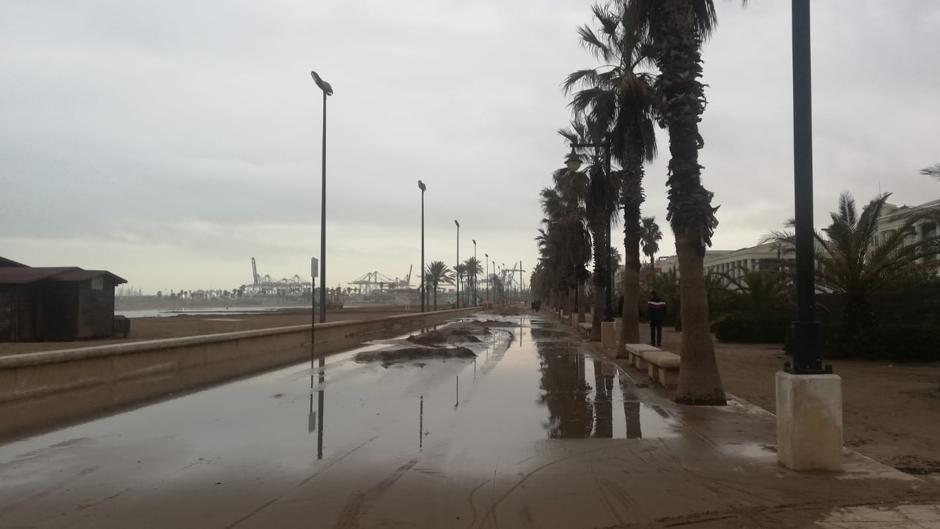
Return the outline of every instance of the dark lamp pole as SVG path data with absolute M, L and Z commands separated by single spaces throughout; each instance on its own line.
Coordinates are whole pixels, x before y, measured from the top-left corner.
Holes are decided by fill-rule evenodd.
M 421 191 L 421 259 L 419 268 L 420 282 L 420 287 L 419 292 L 421 299 L 421 312 L 426 312 L 425 299 L 425 275 L 424 271 L 425 261 L 425 241 L 424 218 L 424 195 L 426 191 L 426 185 L 420 180 L 418 180 L 418 187 Z
M 793 365 L 784 367 L 795 374 L 815 374 L 831 372 L 831 366 L 823 367 L 820 352 L 820 326 L 815 317 L 815 250 L 813 217 L 812 100 L 810 22 L 810 0 L 792 0 L 793 115 L 794 131 L 794 167 L 796 279 L 798 318 L 793 324 L 794 342 Z
M 320 273 L 321 285 L 319 319 L 320 323 L 324 323 L 326 319 L 326 205 L 326 142 L 327 120 L 327 97 L 333 95 L 333 90 L 331 85 L 320 77 L 315 71 L 311 71 L 311 75 L 317 86 L 321 89 L 323 105 L 322 122 L 321 181 L 321 224 Z

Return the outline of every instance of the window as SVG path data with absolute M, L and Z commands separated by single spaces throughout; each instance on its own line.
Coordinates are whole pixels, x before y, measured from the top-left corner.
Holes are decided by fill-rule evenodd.
M 103 278 L 100 276 L 96 277 L 91 278 L 91 289 L 94 290 L 102 290 L 103 288 Z

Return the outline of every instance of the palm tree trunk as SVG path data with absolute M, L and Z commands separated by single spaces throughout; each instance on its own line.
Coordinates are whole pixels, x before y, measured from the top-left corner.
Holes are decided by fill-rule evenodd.
M 433 303 L 434 311 L 437 311 L 437 294 L 438 286 L 436 283 L 434 286 L 433 299 Z
M 594 224 L 593 251 L 594 270 L 593 272 L 594 294 L 594 304 L 592 320 L 591 341 L 601 341 L 601 325 L 606 303 L 606 291 L 605 286 L 607 274 L 606 265 L 607 260 L 606 255 L 606 231 L 603 225 L 603 218 L 596 220 Z
M 641 266 L 640 256 L 641 218 L 640 208 L 643 200 L 642 180 L 643 176 L 643 167 L 642 150 L 637 150 L 635 141 L 634 148 L 630 150 L 630 159 L 626 161 L 622 187 L 621 199 L 624 213 L 624 242 L 625 246 L 623 283 L 622 288 L 623 292 L 622 321 L 619 343 L 639 343 L 639 300 L 640 290 L 639 281 Z
M 679 269 L 680 310 L 682 323 L 681 362 L 676 401 L 688 404 L 725 404 L 726 400 L 715 357 L 714 346 L 709 326 L 709 310 L 703 266 L 703 256 L 698 250 L 698 241 L 689 236 L 687 232 L 677 237 L 676 246 Z
M 705 104 L 704 87 L 699 80 L 702 74 L 701 35 L 692 29 L 690 21 L 695 17 L 692 2 L 669 2 L 664 22 L 667 26 L 665 45 L 656 60 L 662 74 L 658 77 L 657 85 L 668 127 L 671 156 L 667 184 L 669 188 L 668 217 L 675 235 L 680 282 L 680 307 L 682 338 L 680 373 L 675 401 L 689 404 L 725 404 L 726 400 L 717 366 L 709 324 L 709 314 L 703 264 L 705 251 L 717 222 L 711 202 L 712 194 L 701 183 L 701 167 L 698 162 L 698 151 L 703 145 L 698 126 Z

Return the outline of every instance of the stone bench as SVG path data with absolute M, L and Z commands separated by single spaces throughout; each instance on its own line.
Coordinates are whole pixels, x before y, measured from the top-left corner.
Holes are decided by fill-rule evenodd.
M 647 366 L 647 372 L 649 377 L 666 388 L 671 388 L 677 386 L 680 364 L 680 356 L 670 352 L 658 350 L 647 350 L 640 353 Z
M 578 324 L 578 329 L 581 334 L 589 336 L 593 327 L 591 322 L 583 322 Z
M 628 359 L 628 363 L 632 365 L 637 369 L 646 370 L 647 366 L 645 361 L 642 356 L 642 352 L 650 350 L 659 351 L 659 349 L 653 346 L 646 344 L 624 344 L 624 350 L 626 351 Z

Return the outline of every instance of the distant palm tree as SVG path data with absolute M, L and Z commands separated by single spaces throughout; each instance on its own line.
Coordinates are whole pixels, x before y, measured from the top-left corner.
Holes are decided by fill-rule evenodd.
M 717 224 L 715 209 L 711 204 L 713 194 L 702 185 L 698 152 L 705 143 L 698 129 L 706 104 L 704 86 L 700 79 L 703 71 L 702 46 L 717 24 L 716 13 L 713 0 L 627 0 L 627 17 L 643 35 L 654 61 L 660 72 L 655 83 L 660 121 L 668 129 L 671 159 L 668 165 L 668 218 L 674 231 L 679 270 L 681 295 L 682 348 L 680 372 L 675 401 L 688 404 L 726 404 L 726 399 L 717 365 L 710 328 L 708 300 L 703 262 L 705 253 Z
M 747 270 L 739 267 L 737 275 L 723 272 L 718 275 L 725 289 L 730 288 L 735 292 L 742 295 L 745 305 L 744 309 L 751 312 L 764 312 L 785 307 L 792 289 L 791 281 L 787 274 L 779 271 L 757 270 Z
M 433 310 L 437 310 L 437 295 L 440 283 L 453 283 L 454 277 L 450 268 L 443 261 L 433 261 L 427 265 L 426 273 L 427 281 L 432 287 L 433 291 Z
M 939 163 L 921 170 L 921 174 L 926 176 L 930 176 L 940 180 L 940 163 Z
M 655 274 L 655 255 L 659 250 L 658 242 L 664 237 L 658 224 L 655 221 L 655 217 L 645 217 L 642 219 L 641 234 L 641 241 L 643 253 L 650 259 L 650 265 L 651 269 Z
M 585 171 L 588 176 L 587 192 L 585 196 L 585 209 L 588 226 L 592 234 L 593 252 L 593 265 L 594 305 L 591 340 L 600 340 L 602 315 L 606 312 L 606 291 L 609 281 L 607 257 L 607 247 L 611 221 L 616 219 L 620 172 L 608 171 L 601 148 L 591 147 L 591 163 Z M 587 143 L 600 144 L 606 142 L 608 133 L 591 115 L 585 115 L 573 121 L 570 128 L 559 130 L 559 134 L 572 143 Z
M 477 291 L 477 279 L 478 275 L 484 272 L 482 265 L 475 257 L 469 257 L 463 264 L 467 274 L 467 278 L 472 292 L 468 292 L 468 297 L 472 294 L 474 299 L 473 302 L 476 303 Z
M 574 95 L 572 107 L 576 114 L 589 113 L 597 124 L 597 128 L 606 132 L 606 140 L 610 142 L 611 155 L 622 167 L 618 180 L 620 187 L 618 194 L 624 217 L 625 266 L 621 285 L 624 304 L 615 311 L 623 317 L 620 340 L 624 343 L 637 343 L 639 339 L 640 210 L 644 197 L 642 183 L 645 163 L 655 158 L 656 148 L 654 113 L 655 100 L 654 76 L 647 72 L 638 71 L 638 67 L 649 59 L 641 35 L 626 16 L 626 3 L 621 0 L 602 6 L 596 3 L 592 9 L 597 26 L 596 30 L 588 26 L 579 27 L 582 45 L 604 64 L 600 67 L 576 71 L 569 75 L 563 85 L 566 93 L 578 86 L 584 87 Z

